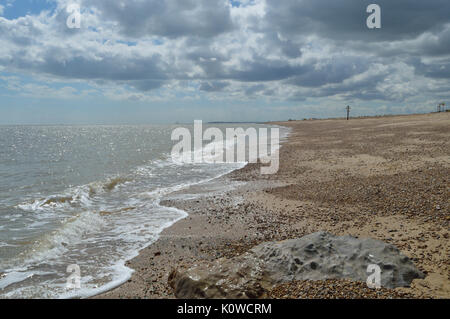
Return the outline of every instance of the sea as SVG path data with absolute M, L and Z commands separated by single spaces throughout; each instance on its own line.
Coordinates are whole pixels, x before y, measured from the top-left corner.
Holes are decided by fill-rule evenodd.
M 226 163 L 201 163 L 183 164 L 172 159 L 171 152 L 176 142 L 171 140 L 173 130 L 181 126 L 193 131 L 193 125 L 113 125 L 63 126 L 0 126 L 0 299 L 17 298 L 86 298 L 114 288 L 130 278 L 133 270 L 125 266 L 125 262 L 138 255 L 139 251 L 154 243 L 163 230 L 187 216 L 187 212 L 174 208 L 162 206 L 160 202 L 165 196 L 193 185 L 210 181 L 245 166 L 246 162 Z M 203 127 L 217 127 L 225 133 L 225 128 L 242 127 L 266 128 L 271 126 L 260 124 L 210 124 Z M 282 138 L 287 137 L 288 131 L 280 128 Z M 75 274 L 80 281 L 73 280 Z

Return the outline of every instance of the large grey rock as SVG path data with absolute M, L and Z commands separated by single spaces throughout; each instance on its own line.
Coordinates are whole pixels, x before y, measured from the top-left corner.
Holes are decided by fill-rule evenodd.
M 360 239 L 349 236 L 337 236 L 324 232 L 318 232 L 296 239 L 279 242 L 268 242 L 257 246 L 241 256 L 231 259 L 220 259 L 214 262 L 198 265 L 185 272 L 173 271 L 170 276 L 169 281 L 178 298 L 257 298 L 263 296 L 266 289 L 276 284 L 296 280 L 304 280 L 347 279 L 366 282 L 368 275 L 367 270 L 368 264 L 374 264 L 379 266 L 381 270 L 381 285 L 388 288 L 405 287 L 409 286 L 414 279 L 425 277 L 417 269 L 409 258 L 401 254 L 395 246 L 373 239 Z
M 208 299 L 217 298 L 237 299 L 244 298 L 259 298 L 265 294 L 265 290 L 272 285 L 273 280 L 265 275 L 262 261 L 256 259 L 247 253 L 245 256 L 231 259 L 221 259 L 213 263 L 207 263 L 196 266 L 190 269 L 186 272 L 181 272 L 174 270 L 169 276 L 169 283 L 174 290 L 176 298 L 187 299 L 204 298 Z
M 276 282 L 283 282 L 295 280 L 318 280 L 343 278 L 366 282 L 368 276 L 367 269 L 368 265 L 373 264 L 378 265 L 381 269 L 381 285 L 388 288 L 405 287 L 409 286 L 414 278 L 423 278 L 423 274 L 417 269 L 409 258 L 401 254 L 395 246 L 373 239 L 360 239 L 349 236 L 337 236 L 324 232 L 319 232 L 296 239 L 275 243 L 265 243 L 252 249 L 252 253 L 265 262 L 265 269 Z

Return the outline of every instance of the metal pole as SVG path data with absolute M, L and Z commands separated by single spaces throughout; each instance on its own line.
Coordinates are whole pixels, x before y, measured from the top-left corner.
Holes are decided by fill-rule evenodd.
M 346 107 L 347 113 L 347 120 L 349 120 L 349 119 L 350 115 L 349 117 L 350 113 L 350 106 L 348 106 Z

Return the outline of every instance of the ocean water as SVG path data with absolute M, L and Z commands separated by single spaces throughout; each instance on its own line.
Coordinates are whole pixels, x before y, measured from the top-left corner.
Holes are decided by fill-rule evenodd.
M 186 212 L 160 205 L 161 199 L 172 192 L 216 178 L 244 166 L 246 163 L 216 164 L 181 164 L 173 162 L 170 153 L 175 142 L 171 142 L 171 132 L 178 126 L 162 125 L 133 126 L 0 126 L 0 298 L 59 298 L 88 297 L 114 287 L 129 279 L 132 270 L 124 266 L 126 261 L 136 256 L 140 250 L 156 241 L 161 231 L 175 222 L 187 216 Z M 77 264 L 81 272 L 81 289 L 68 289 L 66 285 L 68 277 L 67 266 Z M 249 125 L 213 125 L 225 131 L 225 127 L 241 127 L 245 129 Z M 265 125 L 250 125 L 257 128 Z

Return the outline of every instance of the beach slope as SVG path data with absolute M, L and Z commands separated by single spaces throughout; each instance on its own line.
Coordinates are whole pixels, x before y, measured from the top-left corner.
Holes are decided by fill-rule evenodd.
M 363 284 L 344 280 L 328 280 L 309 282 L 293 282 L 278 286 L 266 292 L 266 296 L 277 298 L 450 298 L 450 240 L 450 113 L 351 119 L 350 121 L 339 119 L 283 122 L 275 124 L 292 127 L 291 135 L 280 151 L 280 169 L 276 175 L 260 175 L 259 164 L 251 164 L 242 169 L 203 185 L 199 185 L 170 196 L 162 204 L 185 210 L 190 216 L 164 231 L 156 243 L 141 251 L 140 255 L 126 264 L 136 271 L 127 283 L 94 298 L 174 298 L 173 290 L 168 283 L 169 275 L 174 268 L 180 272 L 197 264 L 214 261 L 220 258 L 233 258 L 264 242 L 297 238 L 320 231 L 325 231 L 339 236 L 348 235 L 361 238 L 372 238 L 397 246 L 425 275 L 425 279 L 415 279 L 410 288 L 382 289 L 375 293 Z

